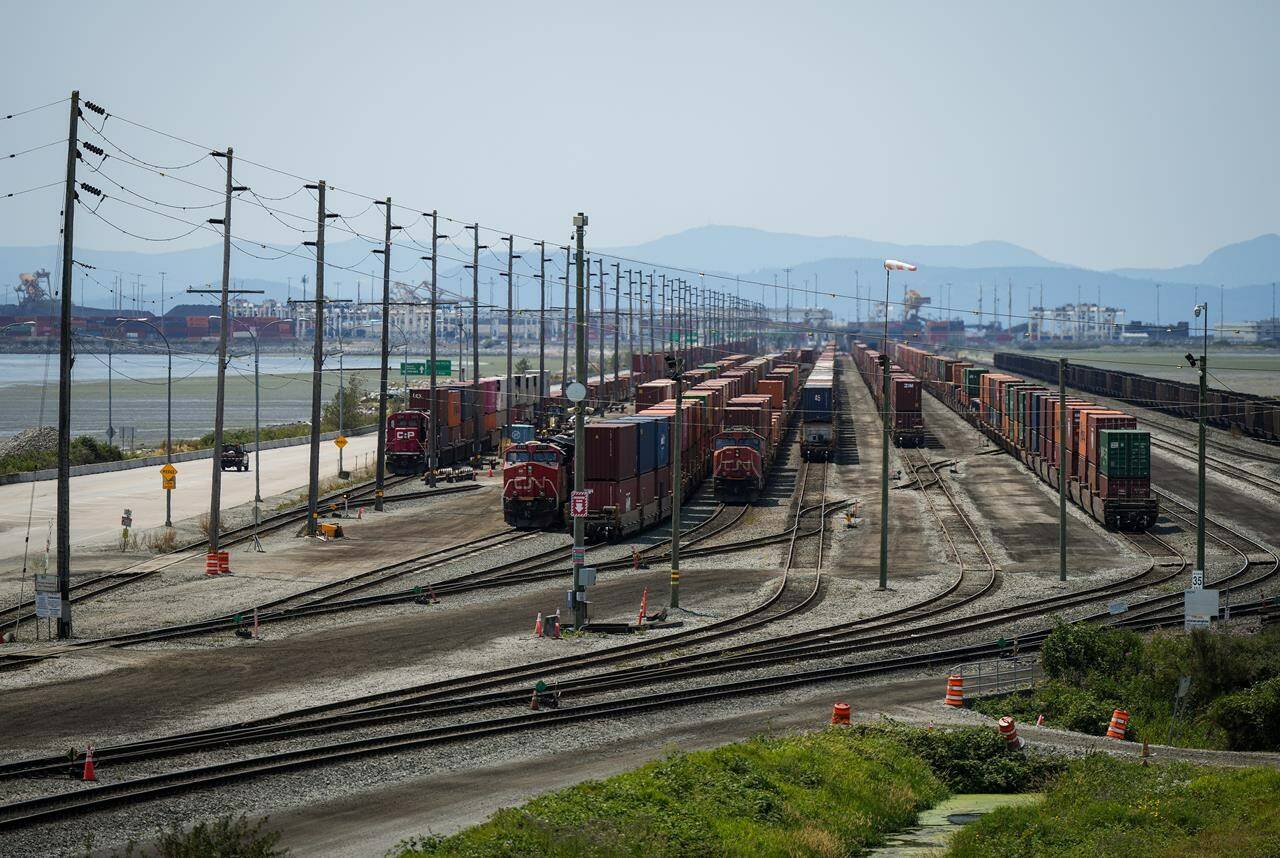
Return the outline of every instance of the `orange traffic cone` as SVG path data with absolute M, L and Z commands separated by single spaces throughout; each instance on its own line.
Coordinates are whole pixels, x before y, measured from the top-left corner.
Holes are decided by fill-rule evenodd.
M 539 612 L 536 619 L 533 637 L 542 637 L 544 633 L 544 626 L 542 614 Z
M 559 615 L 554 618 L 553 631 L 553 639 L 560 639 L 561 635 L 561 628 Z
M 998 729 L 1001 735 L 1005 740 L 1010 750 L 1022 750 L 1025 745 L 1025 740 L 1018 736 L 1015 723 L 1013 717 L 1005 716 L 998 720 Z
M 952 675 L 948 677 L 946 693 L 944 701 L 945 705 L 953 707 L 964 707 L 963 678 L 961 675 Z
M 529 708 L 534 711 L 539 710 L 538 693 L 536 689 L 532 692 L 531 696 Z
M 842 702 L 836 702 L 833 707 L 833 711 L 831 721 L 832 725 L 848 726 L 850 724 L 851 708 L 849 704 Z
M 642 597 L 637 625 L 643 625 L 645 620 L 647 607 L 647 588 L 645 588 L 642 593 Z
M 82 776 L 82 781 L 96 781 L 96 775 L 93 757 L 94 749 L 92 745 L 87 746 Z
M 1107 730 L 1106 737 L 1111 739 L 1122 740 L 1126 739 L 1127 728 L 1129 717 L 1127 710 L 1119 709 L 1115 709 Z
M 206 556 L 206 560 L 205 575 L 211 577 L 216 576 L 220 574 L 219 556 L 218 552 L 209 552 Z
M 494 470 L 492 465 L 490 465 L 487 473 L 488 477 L 494 477 Z

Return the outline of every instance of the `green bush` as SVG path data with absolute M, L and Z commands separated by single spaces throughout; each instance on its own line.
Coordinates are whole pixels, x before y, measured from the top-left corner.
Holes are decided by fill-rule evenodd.
M 753 740 L 708 751 L 676 755 L 604 781 L 588 782 L 534 799 L 523 807 L 499 811 L 490 821 L 450 837 L 425 837 L 400 844 L 401 855 L 489 856 L 494 855 L 582 856 L 587 855 L 665 856 L 741 854 L 786 855 L 849 854 L 880 842 L 883 833 L 912 825 L 917 812 L 945 797 L 946 790 L 921 759 L 886 735 L 835 729 L 812 734 Z
M 263 830 L 268 818 L 263 817 L 253 824 L 242 814 L 238 816 L 226 815 L 207 822 L 200 822 L 187 831 L 178 820 L 158 832 L 153 849 L 140 849 L 136 842 L 129 842 L 123 853 L 113 850 L 111 858 L 132 858 L 146 856 L 157 858 L 253 858 L 280 858 L 289 854 L 289 850 L 279 847 L 280 833 Z M 95 854 L 91 836 L 85 845 L 85 856 Z
M 1044 801 L 1031 805 L 1000 808 L 954 834 L 946 854 L 958 858 L 1062 856 L 1144 858 L 1148 856 L 1218 856 L 1238 858 L 1280 855 L 1280 772 L 1267 769 L 1210 769 L 1181 764 L 1146 766 L 1101 755 L 1091 755 L 1072 764 L 1050 789 Z
M 1247 690 L 1225 695 L 1213 701 L 1208 710 L 1208 717 L 1224 732 L 1226 745 L 1230 750 L 1252 750 L 1275 751 L 1280 750 L 1280 676 L 1257 683 Z
M 893 725 L 869 725 L 852 728 L 867 735 L 883 735 L 901 744 L 925 760 L 931 770 L 953 793 L 986 793 L 1039 791 L 1064 769 L 1064 761 L 1056 757 L 1009 753 L 1005 742 L 994 729 L 983 727 L 937 730 L 923 730 Z
M 124 458 L 124 454 L 119 448 L 83 434 L 72 439 L 70 449 L 70 465 L 93 464 L 110 461 L 117 461 Z M 0 473 L 17 473 L 58 467 L 57 449 L 51 449 L 31 453 L 10 455 L 0 458 Z
M 1077 683 L 1081 682 L 1091 673 L 1114 673 L 1128 666 L 1141 641 L 1135 633 L 1087 623 L 1064 624 L 1060 621 L 1045 641 L 1042 650 L 1042 660 L 1045 672 L 1051 678 Z

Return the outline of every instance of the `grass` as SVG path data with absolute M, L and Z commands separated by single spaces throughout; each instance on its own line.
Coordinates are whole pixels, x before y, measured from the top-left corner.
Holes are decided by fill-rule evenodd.
M 1280 855 L 1280 772 L 1268 769 L 1213 769 L 1176 763 L 1148 767 L 1100 755 L 1091 755 L 1072 764 L 1050 789 L 1044 801 L 1033 805 L 1000 808 L 959 831 L 950 842 L 946 855 L 952 858 L 1032 858 L 1036 856 L 1125 856 L 1131 858 L 1150 856 L 1197 856 L 1239 858 Z
M 1104 734 L 1114 708 L 1130 712 L 1129 739 L 1212 749 L 1280 751 L 1280 628 L 1269 628 L 1254 636 L 1237 636 L 1217 632 L 1197 632 L 1191 635 L 1159 633 L 1144 636 L 1082 623 L 1056 628 L 1044 645 L 1043 658 L 1047 679 L 1026 692 L 977 699 L 975 709 L 993 716 L 1009 715 L 1027 723 L 1044 713 L 1048 725 L 1096 735 Z M 1190 689 L 1176 723 L 1172 717 L 1175 695 L 1181 677 L 1190 677 Z
M 708 751 L 675 755 L 603 781 L 591 781 L 534 799 L 523 807 L 499 811 L 489 822 L 447 838 L 427 837 L 400 845 L 401 856 L 579 855 L 628 856 L 847 854 L 880 842 L 884 833 L 912 824 L 917 812 L 944 798 L 947 789 L 922 760 L 890 737 L 830 730 L 801 736 L 761 738 Z
M 118 447 L 109 445 L 90 436 L 77 436 L 71 440 L 70 461 L 72 465 L 92 464 L 123 459 L 124 455 Z M 57 449 L 51 449 L 25 454 L 16 454 L 0 457 L 0 474 L 16 473 L 57 467 Z
M 994 729 L 931 731 L 889 725 L 831 729 L 803 735 L 762 737 L 708 751 L 678 754 L 602 781 L 591 781 L 536 798 L 522 807 L 502 810 L 485 823 L 449 837 L 426 836 L 399 845 L 400 856 L 582 855 L 603 856 L 747 855 L 759 856 L 848 855 L 881 843 L 886 833 L 912 826 L 918 812 L 944 799 L 950 791 L 1039 790 L 1064 767 L 1060 760 L 1008 753 Z

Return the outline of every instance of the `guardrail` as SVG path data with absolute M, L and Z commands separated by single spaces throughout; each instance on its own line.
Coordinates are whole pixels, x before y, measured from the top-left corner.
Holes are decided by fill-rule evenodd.
M 980 661 L 958 665 L 951 670 L 951 675 L 963 676 L 963 686 L 965 697 L 1001 694 L 1028 688 L 1042 673 L 1038 656 L 1030 655 Z
M 152 456 L 73 466 L 70 470 L 72 477 L 162 465 L 167 461 L 164 455 Z M 0 485 L 57 479 L 57 468 L 46 469 L 0 475 Z M 261 451 L 309 443 L 310 435 L 300 436 L 263 441 L 260 446 Z M 211 458 L 212 448 L 173 454 L 171 461 L 176 463 Z M 373 433 L 375 426 L 371 425 L 347 432 L 347 436 L 359 436 Z M 336 431 L 322 433 L 321 440 L 328 441 L 338 437 Z M 244 446 L 252 453 L 253 445 L 249 443 Z

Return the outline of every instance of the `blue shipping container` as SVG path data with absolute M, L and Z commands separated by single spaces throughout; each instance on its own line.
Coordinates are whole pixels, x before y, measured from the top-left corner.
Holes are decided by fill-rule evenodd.
M 801 405 L 804 420 L 811 422 L 830 422 L 832 418 L 832 397 L 833 389 L 829 384 L 825 386 L 807 384 L 802 388 Z
M 656 444 L 655 437 L 657 433 L 654 418 L 650 417 L 632 415 L 618 418 L 618 422 L 637 423 L 637 435 L 636 474 L 645 474 L 655 469 Z
M 533 441 L 535 437 L 534 426 L 523 424 L 513 424 L 508 426 L 507 432 L 509 440 L 513 443 L 527 443 Z

